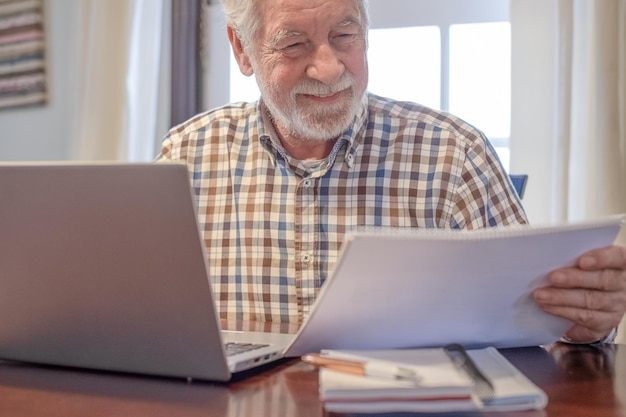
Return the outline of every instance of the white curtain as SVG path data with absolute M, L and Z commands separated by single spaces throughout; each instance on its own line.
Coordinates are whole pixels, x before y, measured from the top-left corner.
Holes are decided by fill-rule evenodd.
M 626 212 L 626 0 L 510 0 L 513 45 L 512 52 L 512 102 L 511 167 L 513 171 L 529 173 L 530 177 L 524 203 L 532 224 L 587 219 Z M 626 343 L 626 321 L 622 321 L 618 340 Z M 626 245 L 626 230 L 622 232 L 617 242 Z
M 559 0 L 559 30 L 558 105 L 557 109 L 559 150 L 557 165 L 561 167 L 556 183 L 568 185 L 560 188 L 561 192 L 558 209 L 561 218 L 569 220 L 592 218 L 626 211 L 626 0 Z
M 75 2 L 80 9 L 79 46 L 77 68 L 77 87 L 73 159 L 84 160 L 115 160 L 146 161 L 154 159 L 157 130 L 160 67 L 163 38 L 163 26 L 164 0 L 82 0 Z
M 557 200 L 561 217 L 568 220 L 585 219 L 626 212 L 626 0 L 560 0 L 558 12 L 560 29 L 559 33 L 558 104 L 556 116 L 558 120 L 558 159 L 554 165 L 562 167 L 557 177 L 557 184 L 567 184 L 563 187 L 555 187 L 562 192 Z M 619 339 L 626 342 L 626 332 L 622 324 Z M 620 235 L 620 243 L 626 244 L 625 233 Z

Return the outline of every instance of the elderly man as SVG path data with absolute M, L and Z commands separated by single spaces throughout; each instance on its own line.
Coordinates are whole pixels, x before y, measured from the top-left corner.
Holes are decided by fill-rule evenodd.
M 199 115 L 173 129 L 164 141 L 161 159 L 186 161 L 197 198 L 199 220 L 203 231 L 220 317 L 249 320 L 299 322 L 308 315 L 311 305 L 335 263 L 345 232 L 357 226 L 377 226 L 468 229 L 527 223 L 524 211 L 491 145 L 481 132 L 453 116 L 412 103 L 394 101 L 367 93 L 367 5 L 365 0 L 222 0 L 228 20 L 227 33 L 241 72 L 255 77 L 262 93 L 259 102 L 232 104 Z M 576 322 L 565 336 L 576 342 L 608 341 L 626 309 L 626 247 L 609 247 L 590 252 L 581 258 L 577 267 L 559 270 L 550 275 L 551 286 L 537 290 L 534 296 L 541 309 Z

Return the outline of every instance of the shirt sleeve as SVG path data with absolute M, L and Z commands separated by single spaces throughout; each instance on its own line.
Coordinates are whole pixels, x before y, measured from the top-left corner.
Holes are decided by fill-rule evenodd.
M 489 227 L 528 224 L 527 218 L 520 200 L 510 179 L 499 159 L 495 150 L 483 133 L 478 132 L 478 136 L 466 144 L 465 158 L 452 213 L 451 228 L 475 229 Z

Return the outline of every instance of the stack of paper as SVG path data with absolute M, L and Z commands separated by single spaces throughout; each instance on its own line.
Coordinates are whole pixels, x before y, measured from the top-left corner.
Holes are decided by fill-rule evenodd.
M 322 353 L 331 357 L 364 361 L 375 359 L 395 362 L 415 371 L 420 377 L 419 382 L 356 375 L 322 368 L 320 372 L 320 397 L 327 411 L 338 412 L 370 413 L 389 412 L 434 412 L 465 411 L 482 409 L 499 410 L 524 410 L 544 408 L 547 403 L 547 395 L 528 379 L 494 348 L 467 351 L 478 367 L 487 377 L 494 387 L 494 398 L 485 403 L 478 398 L 473 390 L 474 383 L 470 377 L 454 365 L 442 349 L 381 350 L 377 351 L 347 351 L 327 350 Z
M 568 320 L 549 314 L 538 307 L 531 294 L 534 289 L 547 285 L 547 274 L 556 269 L 573 265 L 581 254 L 592 249 L 612 244 L 625 220 L 624 215 L 600 220 L 545 227 L 506 227 L 467 231 L 415 228 L 392 229 L 377 228 L 351 232 L 347 234 L 331 278 L 325 282 L 310 313 L 285 356 L 299 356 L 324 349 L 383 349 L 440 347 L 452 342 L 476 348 L 491 346 L 498 348 L 545 345 L 558 340 L 572 324 Z

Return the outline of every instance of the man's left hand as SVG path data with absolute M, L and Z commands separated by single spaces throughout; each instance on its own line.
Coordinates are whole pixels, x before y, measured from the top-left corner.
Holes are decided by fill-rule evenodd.
M 533 292 L 533 296 L 539 307 L 548 313 L 568 319 L 576 323 L 566 332 L 565 337 L 573 342 L 590 343 L 601 339 L 609 334 L 621 321 L 626 311 L 626 247 L 618 246 L 613 246 L 605 248 L 593 250 L 582 255 L 575 267 L 557 269 L 548 275 L 549 286 L 537 289 Z

